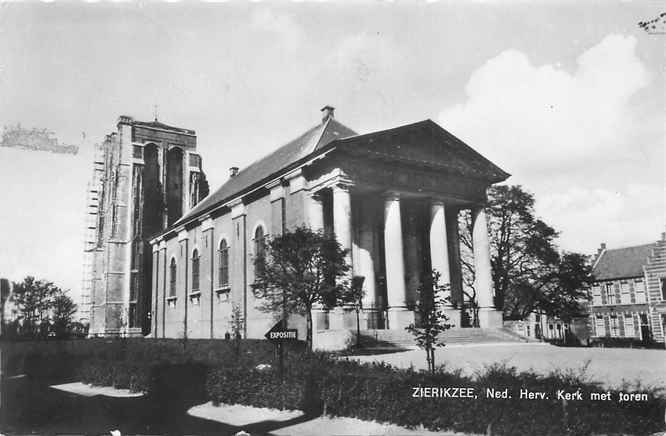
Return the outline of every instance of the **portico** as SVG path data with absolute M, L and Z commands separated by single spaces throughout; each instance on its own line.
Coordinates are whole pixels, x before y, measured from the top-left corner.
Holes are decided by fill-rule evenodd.
M 454 326 L 460 326 L 460 308 L 463 302 L 457 221 L 460 210 L 471 209 L 474 217 L 474 257 L 477 281 L 476 286 L 478 298 L 480 327 L 501 327 L 501 313 L 494 308 L 487 224 L 483 204 L 469 204 L 455 199 L 423 195 L 422 193 L 390 190 L 380 191 L 353 184 L 349 179 L 342 183 L 337 178 L 326 186 L 310 193 L 312 223 L 323 223 L 321 229 L 334 232 L 342 247 L 349 250 L 349 261 L 352 266 L 351 275 L 364 277 L 364 289 L 362 329 L 402 329 L 415 321 L 414 307 L 418 288 L 425 274 L 432 269 L 440 273 L 440 285 L 447 285 L 447 314 Z M 350 328 L 355 325 L 355 314 L 342 307 L 321 307 L 316 317 L 321 325 L 331 329 Z

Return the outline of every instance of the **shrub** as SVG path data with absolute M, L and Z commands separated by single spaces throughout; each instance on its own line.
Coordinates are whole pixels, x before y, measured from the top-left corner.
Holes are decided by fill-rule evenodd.
M 78 369 L 78 377 L 82 382 L 96 386 L 112 386 L 116 388 L 128 389 L 132 392 L 149 392 L 152 388 L 152 372 L 154 365 L 149 365 L 140 362 L 136 363 L 125 361 L 115 361 L 91 359 L 82 363 Z
M 557 372 L 544 376 L 529 372 L 519 372 L 514 368 L 501 365 L 493 365 L 480 372 L 473 378 L 447 372 L 441 368 L 432 373 L 396 369 L 384 364 L 363 364 L 353 361 L 331 359 L 323 354 L 313 356 L 289 359 L 282 380 L 276 369 L 269 372 L 260 372 L 243 366 L 218 368 L 209 372 L 206 384 L 207 398 L 215 403 L 243 404 L 260 407 L 285 408 L 299 408 L 313 413 L 324 409 L 327 414 L 393 423 L 409 427 L 422 425 L 431 430 L 453 430 L 463 432 L 485 433 L 490 425 L 494 434 L 588 435 L 594 433 L 611 433 L 650 434 L 663 428 L 664 399 L 658 397 L 655 390 L 647 390 L 648 402 L 588 401 L 590 392 L 606 392 L 601 387 L 586 380 L 584 372 Z M 412 398 L 413 387 L 469 387 L 474 389 L 477 398 Z M 571 393 L 581 389 L 585 401 L 562 401 L 554 395 L 559 388 Z M 520 399 L 520 389 L 546 393 L 548 398 L 541 400 Z M 487 388 L 508 392 L 509 398 L 485 398 Z M 613 398 L 617 398 L 618 391 L 612 391 Z

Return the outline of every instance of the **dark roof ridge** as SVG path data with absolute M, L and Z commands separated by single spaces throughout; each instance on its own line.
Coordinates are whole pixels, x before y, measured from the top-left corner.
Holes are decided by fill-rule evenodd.
M 656 245 L 656 242 L 650 242 L 652 243 L 647 243 L 632 245 L 623 246 L 611 248 L 608 248 L 604 249 L 604 252 L 619 250 L 623 250 L 628 249 L 652 246 Z

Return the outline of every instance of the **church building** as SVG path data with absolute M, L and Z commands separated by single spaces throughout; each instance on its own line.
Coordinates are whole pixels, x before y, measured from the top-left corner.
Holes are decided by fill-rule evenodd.
M 174 127 L 156 121 L 142 122 L 127 116 L 119 116 L 117 130 L 106 136 L 104 141 L 96 146 L 92 179 L 89 185 L 84 253 L 82 296 L 85 313 L 90 321 L 90 336 L 142 336 L 150 333 L 151 307 L 152 252 L 148 238 L 159 234 L 175 222 L 208 194 L 208 186 L 202 168 L 201 157 L 196 152 L 196 133 L 192 130 Z
M 255 277 L 253 260 L 262 248 L 264 238 L 301 225 L 334 233 L 343 247 L 350 250 L 349 261 L 354 276 L 363 276 L 364 294 L 361 329 L 401 330 L 414 321 L 414 308 L 417 288 L 423 275 L 432 268 L 440 272 L 442 282 L 451 284 L 450 306 L 447 310 L 456 326 L 460 326 L 462 283 L 457 215 L 464 209 L 471 210 L 474 218 L 473 239 L 480 327 L 502 327 L 502 314 L 494 306 L 487 222 L 484 210 L 487 187 L 508 178 L 508 174 L 433 121 L 429 120 L 360 135 L 334 118 L 334 108 L 327 106 L 322 109 L 322 122 L 244 169 L 230 168 L 229 180 L 174 222 L 171 218 L 165 231 L 152 239 L 152 307 L 151 336 L 161 338 L 223 338 L 230 330 L 233 310 L 243 314 L 243 337 L 262 338 L 275 321 L 274 315 L 259 311 L 259 301 L 252 292 Z M 313 315 L 317 331 L 356 328 L 356 316 L 344 307 L 319 307 Z M 288 321 L 304 337 L 304 322 L 299 316 Z

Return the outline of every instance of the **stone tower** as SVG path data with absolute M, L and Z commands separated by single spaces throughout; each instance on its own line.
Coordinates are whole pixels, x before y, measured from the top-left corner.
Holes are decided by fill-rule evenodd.
M 84 269 L 83 296 L 90 300 L 90 336 L 137 336 L 150 334 L 151 282 L 152 251 L 148 243 L 149 238 L 163 231 L 208 194 L 208 185 L 202 169 L 201 158 L 196 152 L 196 133 L 192 130 L 169 126 L 158 121 L 148 122 L 137 121 L 128 116 L 119 116 L 117 130 L 109 135 L 97 147 L 92 180 L 89 190 L 88 219 L 84 255 Z

